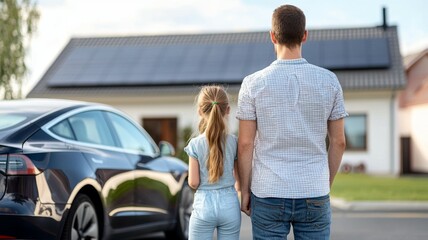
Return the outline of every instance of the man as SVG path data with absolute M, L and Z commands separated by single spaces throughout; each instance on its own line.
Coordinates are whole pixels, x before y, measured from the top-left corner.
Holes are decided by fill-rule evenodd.
M 284 5 L 275 9 L 272 18 L 272 28 L 270 35 L 278 59 L 264 69 L 246 77 L 243 81 L 239 95 L 237 116 L 239 123 L 238 159 L 241 188 L 241 210 L 252 217 L 253 239 L 286 239 L 292 224 L 295 239 L 329 239 L 330 234 L 331 212 L 329 198 L 330 189 L 339 166 L 345 148 L 344 125 L 343 118 L 347 116 L 344 106 L 343 93 L 336 76 L 328 70 L 310 64 L 301 56 L 301 46 L 307 39 L 308 33 L 305 29 L 305 16 L 299 8 L 291 5 Z M 326 136 L 328 136 L 329 143 L 327 152 Z

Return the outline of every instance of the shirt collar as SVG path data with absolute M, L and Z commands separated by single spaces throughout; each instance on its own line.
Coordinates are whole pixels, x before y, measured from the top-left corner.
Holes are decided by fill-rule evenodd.
M 272 65 L 286 64 L 287 65 L 298 65 L 307 63 L 306 59 L 304 58 L 300 58 L 296 59 L 278 59 L 273 62 Z

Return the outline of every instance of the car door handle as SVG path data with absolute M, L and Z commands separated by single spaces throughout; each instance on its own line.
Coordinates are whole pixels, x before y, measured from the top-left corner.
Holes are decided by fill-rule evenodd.
M 99 164 L 103 164 L 105 162 L 103 160 L 97 159 L 92 157 L 91 160 L 95 163 Z

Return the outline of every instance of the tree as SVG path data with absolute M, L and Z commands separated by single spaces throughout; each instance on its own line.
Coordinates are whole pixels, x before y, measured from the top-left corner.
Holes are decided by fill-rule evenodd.
M 27 72 L 27 67 L 25 63 L 25 56 L 32 36 L 36 29 L 36 25 L 40 15 L 36 7 L 36 3 L 29 0 L 0 0 L 0 98 L 8 99 L 21 98 L 22 96 L 22 90 L 23 80 Z

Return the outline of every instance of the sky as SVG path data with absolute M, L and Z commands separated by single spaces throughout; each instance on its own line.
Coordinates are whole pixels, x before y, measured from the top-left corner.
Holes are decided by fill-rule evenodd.
M 398 26 L 400 49 L 403 56 L 420 51 L 428 47 L 428 20 L 425 13 L 428 8 L 428 0 L 355 0 L 351 1 L 339 0 L 308 0 L 292 1 L 264 0 L 37 0 L 37 5 L 41 15 L 38 25 L 38 30 L 32 39 L 28 54 L 27 61 L 29 72 L 25 80 L 24 95 L 28 92 L 41 78 L 72 37 L 122 36 L 137 35 L 210 33 L 225 32 L 259 31 L 270 30 L 271 14 L 276 7 L 285 4 L 291 4 L 299 7 L 304 11 L 308 30 L 315 29 L 359 27 L 372 27 L 382 24 L 382 7 L 387 7 L 387 24 Z

